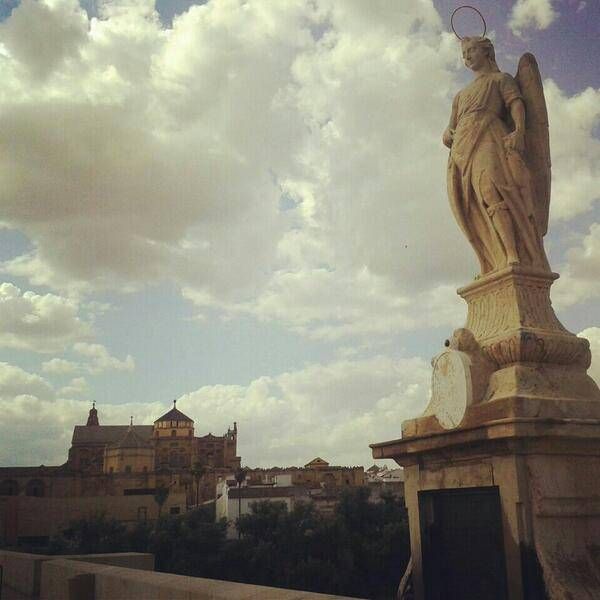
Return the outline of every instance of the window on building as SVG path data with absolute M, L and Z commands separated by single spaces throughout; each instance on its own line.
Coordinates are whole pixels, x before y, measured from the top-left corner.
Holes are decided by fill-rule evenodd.
M 174 437 L 176 436 L 176 431 L 174 428 L 171 432 L 171 436 Z
M 45 493 L 45 485 L 43 481 L 38 479 L 34 479 L 29 481 L 26 486 L 26 495 L 29 496 L 39 497 L 43 497 Z
M 170 455 L 169 460 L 169 464 L 171 467 L 178 468 L 184 466 L 186 462 L 186 458 L 183 452 L 179 452 L 173 451 Z
M 0 485 L 0 496 L 15 496 L 19 494 L 19 486 L 17 481 L 13 480 L 4 480 Z

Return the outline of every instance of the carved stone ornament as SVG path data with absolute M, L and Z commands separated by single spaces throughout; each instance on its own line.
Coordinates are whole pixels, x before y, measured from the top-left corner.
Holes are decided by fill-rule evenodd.
M 463 419 L 468 406 L 479 402 L 483 399 L 493 367 L 480 350 L 471 332 L 466 329 L 459 329 L 454 334 L 451 340 L 447 342 L 448 348 L 433 359 L 432 364 L 433 369 L 432 378 L 431 400 L 424 414 L 435 416 L 443 428 L 450 429 L 459 426 Z

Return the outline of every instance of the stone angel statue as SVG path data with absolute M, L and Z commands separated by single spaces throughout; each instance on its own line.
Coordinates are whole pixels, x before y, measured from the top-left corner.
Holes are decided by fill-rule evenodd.
M 447 178 L 448 193 L 451 207 L 460 227 L 473 247 L 480 262 L 482 276 L 512 265 L 518 265 L 548 272 L 550 268 L 543 248 L 543 237 L 547 231 L 550 193 L 550 161 L 547 111 L 538 67 L 533 54 L 525 54 L 520 60 L 516 77 L 501 72 L 496 64 L 494 48 L 490 40 L 484 37 L 465 37 L 461 40 L 464 63 L 475 75 L 474 80 L 454 97 L 449 125 L 443 135 L 443 142 L 450 150 Z

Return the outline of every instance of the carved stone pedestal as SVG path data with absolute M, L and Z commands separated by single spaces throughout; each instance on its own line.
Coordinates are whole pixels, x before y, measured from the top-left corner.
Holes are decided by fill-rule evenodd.
M 446 350 L 433 360 L 432 398 L 424 416 L 402 423 L 402 439 L 371 445 L 374 459 L 390 458 L 405 467 L 405 497 L 409 512 L 414 586 L 417 600 L 590 600 L 600 598 L 600 389 L 587 373 L 591 358 L 588 341 L 569 333 L 558 320 L 550 303 L 549 288 L 558 275 L 513 266 L 479 279 L 458 291 L 468 304 L 467 326 L 455 332 Z
M 487 401 L 515 396 L 542 399 L 600 399 L 600 391 L 595 383 L 586 373 L 591 361 L 588 341 L 567 331 L 557 319 L 550 301 L 550 286 L 559 275 L 516 267 L 510 267 L 491 275 L 483 277 L 458 291 L 468 304 L 468 316 L 465 328 L 472 333 L 485 357 L 493 364 L 494 373 L 491 377 L 483 400 Z

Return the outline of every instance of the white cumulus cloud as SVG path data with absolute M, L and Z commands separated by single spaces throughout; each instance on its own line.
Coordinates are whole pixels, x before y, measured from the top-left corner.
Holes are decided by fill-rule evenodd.
M 51 386 L 41 377 L 37 375 L 29 373 L 21 368 L 4 362 L 0 362 L 0 398 L 5 399 L 10 399 L 21 396 L 34 396 L 48 400 L 54 398 L 54 392 Z
M 590 211 L 600 199 L 600 139 L 593 134 L 600 122 L 600 89 L 588 88 L 582 92 L 569 97 L 551 80 L 545 80 L 544 87 L 549 113 L 552 164 L 552 185 L 551 218 L 555 220 L 569 220 L 576 216 Z
M 470 276 L 472 260 L 456 228 L 447 233 L 441 219 L 431 219 L 431 210 L 448 211 L 442 177 L 423 179 L 417 172 L 444 172 L 445 154 L 440 142 L 455 82 L 456 46 L 431 3 L 411 0 L 401 7 L 387 2 L 319 2 L 213 1 L 177 16 L 171 30 L 163 30 L 151 2 L 114 2 L 101 7 L 102 18 L 86 20 L 71 1 L 58 0 L 18 6 L 0 30 L 0 42 L 14 49 L 3 59 L 6 76 L 0 84 L 0 145 L 6 150 L 6 178 L 0 173 L 1 219 L 29 236 L 34 249 L 4 265 L 5 271 L 38 284 L 79 291 L 110 286 L 122 290 L 164 279 L 176 279 L 195 298 L 208 298 L 212 305 L 228 311 L 244 310 L 263 318 L 273 303 L 284 322 L 315 336 L 328 337 L 410 327 L 419 319 L 396 309 L 411 299 L 413 286 L 426 298 L 436 296 L 439 288 Z M 65 38 L 66 48 L 40 65 L 34 50 L 14 47 L 25 17 L 36 27 L 51 28 L 54 40 Z M 324 300 L 323 315 L 342 310 L 314 288 L 324 277 L 335 291 L 349 295 L 350 307 L 327 325 L 311 317 L 319 304 L 302 300 L 314 295 Z M 303 288 L 294 307 L 287 301 L 299 284 Z M 447 253 L 447 244 L 455 244 L 457 254 Z M 32 81 L 33 71 L 44 74 Z
M 553 6 L 552 0 L 517 0 L 513 6 L 509 18 L 508 27 L 517 35 L 521 35 L 523 29 L 532 28 L 543 30 L 548 28 L 556 19 L 559 15 Z
M 89 388 L 86 379 L 82 377 L 78 377 L 72 379 L 67 385 L 58 390 L 58 394 L 63 397 L 69 398 L 79 396 L 86 396 L 89 392 Z
M 372 460 L 368 444 L 400 437 L 400 426 L 403 420 L 418 416 L 423 412 L 429 396 L 430 366 L 420 358 L 397 359 L 378 356 L 369 359 L 343 360 L 323 365 L 313 365 L 274 377 L 260 377 L 246 386 L 228 385 L 206 386 L 181 398 L 177 407 L 196 420 L 196 435 L 207 429 L 219 434 L 232 421 L 237 419 L 239 430 L 239 451 L 244 463 L 252 466 L 301 465 L 318 455 L 336 464 L 365 464 Z
M 135 361 L 131 355 L 127 355 L 124 360 L 113 357 L 103 345 L 84 342 L 80 342 L 73 345 L 73 351 L 87 358 L 89 361 L 81 366 L 91 373 L 96 374 L 111 370 L 124 371 L 133 371 L 135 368 Z
M 230 315 L 245 313 L 264 320 L 276 320 L 296 331 L 320 339 L 391 334 L 432 324 L 453 327 L 462 309 L 453 291 L 477 273 L 474 256 L 452 219 L 445 192 L 445 151 L 440 140 L 454 95 L 461 86 L 458 42 L 446 31 L 432 1 L 331 1 L 212 0 L 176 16 L 172 28 L 163 28 L 152 2 L 119 0 L 99 6 L 100 17 L 89 19 L 73 0 L 22 2 L 0 28 L 0 41 L 6 49 L 0 86 L 0 149 L 5 157 L 0 176 L 0 221 L 28 235 L 33 249 L 3 265 L 6 272 L 55 289 L 82 292 L 108 288 L 121 291 L 173 279 L 201 311 L 209 306 Z M 554 173 L 553 219 L 567 220 L 590 209 L 597 200 L 599 149 L 592 135 L 598 119 L 598 92 L 590 89 L 570 99 L 550 81 L 546 83 L 552 130 Z M 519 2 L 513 9 L 520 22 L 548 23 L 541 2 Z M 47 57 L 39 57 L 40 45 L 21 36 L 24 21 L 48 37 Z
M 580 239 L 578 244 L 573 246 L 567 250 L 566 255 L 567 260 L 561 272 L 561 276 L 555 285 L 553 297 L 559 307 L 567 307 L 600 296 L 600 223 L 593 223 L 587 234 Z
M 0 288 L 0 346 L 26 349 L 38 352 L 52 352 L 65 349 L 73 343 L 88 338 L 92 333 L 92 326 L 79 316 L 80 307 L 77 301 L 50 293 L 41 295 L 31 291 L 22 292 L 19 288 L 10 283 L 1 283 Z
M 588 339 L 592 356 L 592 361 L 588 374 L 598 383 L 600 383 L 600 327 L 591 327 L 585 329 L 578 334 L 578 336 Z
M 55 375 L 61 375 L 73 373 L 79 369 L 79 365 L 75 362 L 64 359 L 58 358 L 51 359 L 42 363 L 42 372 Z

